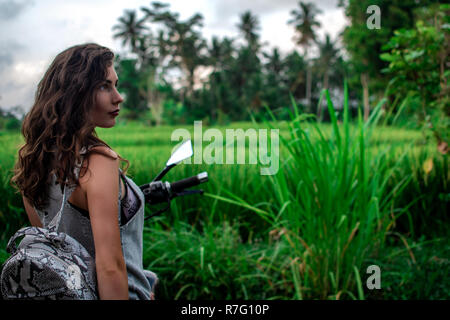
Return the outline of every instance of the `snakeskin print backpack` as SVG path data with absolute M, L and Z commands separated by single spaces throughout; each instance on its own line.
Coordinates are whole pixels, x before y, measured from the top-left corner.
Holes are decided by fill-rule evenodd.
M 61 208 L 50 223 L 48 229 L 36 227 L 26 227 L 19 230 L 11 237 L 7 245 L 7 250 L 11 255 L 3 264 L 0 280 L 0 286 L 3 299 L 24 299 L 85 300 L 98 299 L 95 268 L 95 262 L 86 249 L 77 241 L 67 234 L 57 231 L 66 202 L 68 188 L 64 188 L 63 198 Z M 16 240 L 25 236 L 17 247 Z

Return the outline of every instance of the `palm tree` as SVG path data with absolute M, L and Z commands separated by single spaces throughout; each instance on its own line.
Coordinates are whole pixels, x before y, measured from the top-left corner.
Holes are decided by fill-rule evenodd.
M 260 31 L 260 24 L 257 16 L 252 15 L 251 11 L 247 11 L 240 15 L 240 21 L 237 25 L 238 29 L 243 35 L 247 43 L 248 47 L 250 47 L 255 53 L 259 50 L 259 46 L 258 42 L 259 38 L 259 34 L 256 32 Z
M 202 52 L 206 47 L 206 41 L 198 36 L 197 34 L 194 34 L 186 38 L 185 38 L 183 42 L 179 44 L 177 52 L 181 58 L 181 64 L 184 69 L 187 70 L 188 76 L 188 93 L 192 95 L 195 80 L 194 76 L 195 74 L 195 70 L 201 65 L 205 64 L 204 58 Z
M 234 50 L 233 45 L 233 39 L 225 37 L 221 40 L 216 36 L 213 35 L 211 45 L 208 49 L 207 64 L 213 69 L 209 77 L 209 89 L 212 108 L 210 108 L 211 114 L 211 119 L 215 119 L 221 121 L 221 117 L 227 113 L 226 108 L 232 109 L 229 101 L 233 95 L 232 95 L 230 83 L 231 83 L 229 72 L 233 65 L 233 54 Z
M 328 89 L 329 85 L 330 67 L 334 65 L 338 57 L 339 50 L 335 47 L 337 42 L 331 40 L 329 34 L 325 34 L 325 41 L 318 43 L 320 55 L 317 61 L 318 68 L 323 76 L 322 89 Z M 317 112 L 317 118 L 320 119 L 321 115 L 322 106 L 319 104 Z
M 213 73 L 218 71 L 222 71 L 227 68 L 233 53 L 233 39 L 228 39 L 230 38 L 225 37 L 220 41 L 217 36 L 213 36 L 212 39 L 211 45 L 208 49 L 208 63 L 213 69 Z
M 329 34 L 325 34 L 325 42 L 319 42 L 319 48 L 320 56 L 318 60 L 319 64 L 322 68 L 323 72 L 323 88 L 326 89 L 328 88 L 328 83 L 330 66 L 334 64 L 338 56 L 339 49 L 336 48 L 336 41 L 331 41 Z
M 167 31 L 167 43 L 160 42 L 159 45 L 164 47 L 166 51 L 171 57 L 170 65 L 179 67 L 186 73 L 187 83 L 187 92 L 192 95 L 195 80 L 194 76 L 196 68 L 203 64 L 202 50 L 206 47 L 206 42 L 203 40 L 199 31 L 194 29 L 203 26 L 203 17 L 200 13 L 195 15 L 183 22 L 179 20 L 179 14 L 170 12 L 169 10 L 162 11 L 169 6 L 158 2 L 152 2 L 152 8 L 146 8 L 142 7 L 141 9 L 145 14 L 145 19 L 155 23 L 161 23 Z
M 270 53 L 263 53 L 266 60 L 264 67 L 265 72 L 264 77 L 265 86 L 264 93 L 264 102 L 273 110 L 277 109 L 286 104 L 289 93 L 287 85 L 288 81 L 287 76 L 287 70 L 288 66 L 285 60 L 281 56 L 279 50 L 275 46 Z
M 144 25 L 146 19 L 137 19 L 135 10 L 125 10 L 124 15 L 118 19 L 119 23 L 113 26 L 113 30 L 118 30 L 113 36 L 113 38 L 118 38 L 122 39 L 122 45 L 126 46 L 128 43 L 131 47 L 132 52 L 137 52 L 139 46 L 144 32 L 149 29 Z
M 241 106 L 250 106 L 251 108 L 258 109 L 262 104 L 261 100 L 262 88 L 262 84 L 261 63 L 258 54 L 261 47 L 259 43 L 259 34 L 260 26 L 258 18 L 249 11 L 247 11 L 240 15 L 240 22 L 236 25 L 239 31 L 245 40 L 246 44 L 240 48 L 238 51 L 235 67 L 235 78 L 233 82 L 234 87 L 236 87 Z M 241 112 L 239 109 L 237 112 Z
M 305 85 L 305 77 L 303 72 L 306 68 L 306 62 L 304 56 L 300 56 L 298 52 L 294 50 L 291 54 L 287 55 L 284 60 L 286 65 L 286 80 L 289 85 L 289 92 L 295 97 L 300 97 L 305 90 L 306 86 Z
M 265 53 L 263 54 L 264 56 L 268 61 L 266 65 L 266 69 L 270 72 L 269 73 L 279 76 L 283 68 L 283 61 L 280 55 L 279 49 L 275 47 L 275 48 L 272 49 L 272 53 Z
M 310 43 L 316 41 L 316 37 L 315 28 L 320 27 L 320 23 L 314 17 L 322 12 L 312 3 L 306 3 L 299 1 L 299 10 L 293 9 L 290 14 L 293 18 L 287 22 L 288 24 L 293 25 L 297 34 L 294 40 L 297 45 L 303 47 L 304 51 L 305 60 L 309 61 L 308 60 L 308 50 Z M 311 98 L 311 68 L 308 61 L 307 72 L 306 99 L 310 108 Z

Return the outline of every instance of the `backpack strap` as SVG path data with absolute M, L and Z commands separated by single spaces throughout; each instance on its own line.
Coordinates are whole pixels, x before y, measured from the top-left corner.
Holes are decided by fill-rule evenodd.
M 61 221 L 61 217 L 63 213 L 64 209 L 67 205 L 67 202 L 70 197 L 72 193 L 75 189 L 77 185 L 70 186 L 68 185 L 68 181 L 66 180 L 63 191 L 63 196 L 60 209 L 57 214 L 56 214 L 48 225 L 48 230 L 57 232 L 59 225 Z M 81 158 L 81 162 L 75 164 L 74 172 L 76 177 L 78 178 L 83 160 Z M 88 151 L 88 150 L 97 145 L 92 145 L 88 147 L 82 147 L 80 151 L 80 153 L 83 157 Z
M 36 227 L 24 227 L 16 232 L 9 240 L 5 250 L 9 253 L 13 254 L 17 251 L 17 247 L 16 240 L 21 237 L 26 236 L 42 236 L 50 240 L 55 243 L 62 243 L 65 239 L 65 234 L 61 233 L 53 232 L 47 229 Z
M 59 227 L 64 209 L 67 205 L 68 200 L 73 192 L 76 188 L 76 185 L 68 186 L 68 181 L 66 180 L 64 187 L 63 194 L 63 198 L 61 204 L 61 208 L 49 224 L 48 226 L 48 230 L 57 232 Z M 118 202 L 119 208 L 119 226 L 120 224 L 120 220 L 121 202 L 120 200 L 122 191 L 120 182 L 122 173 L 120 167 L 119 170 L 119 204 Z M 74 169 L 76 178 L 78 178 L 81 168 L 82 160 L 81 163 L 77 164 Z M 80 153 L 84 155 L 88 150 L 97 145 L 90 145 L 87 150 L 84 146 L 81 150 Z
M 60 209 L 58 212 L 49 224 L 48 226 L 48 230 L 57 232 L 61 219 L 65 207 L 66 207 L 68 199 L 69 199 L 71 194 L 75 190 L 76 186 L 68 186 L 66 181 L 66 184 L 64 185 L 63 196 Z

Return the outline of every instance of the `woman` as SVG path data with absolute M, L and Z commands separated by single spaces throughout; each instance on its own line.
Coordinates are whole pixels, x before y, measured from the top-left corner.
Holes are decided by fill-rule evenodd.
M 98 137 L 95 131 L 96 127 L 109 128 L 115 125 L 123 99 L 117 90 L 118 77 L 113 65 L 114 54 L 107 48 L 91 43 L 68 48 L 57 56 L 38 85 L 34 104 L 24 120 L 22 128 L 25 144 L 20 150 L 12 181 L 22 193 L 25 209 L 32 226 L 47 227 L 60 207 L 64 187 L 72 186 L 73 190 L 64 209 L 59 230 L 68 234 L 80 242 L 95 259 L 99 299 L 153 299 L 153 286 L 158 280 L 153 273 L 142 268 L 142 243 L 145 200 L 141 191 L 131 179 L 125 176 L 129 164 Z M 122 173 L 118 161 L 124 161 L 128 164 Z

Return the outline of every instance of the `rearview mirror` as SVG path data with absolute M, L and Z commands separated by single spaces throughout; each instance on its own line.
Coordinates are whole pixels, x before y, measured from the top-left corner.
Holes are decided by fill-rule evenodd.
M 173 153 L 169 159 L 166 164 L 166 166 L 170 166 L 171 165 L 176 164 L 186 159 L 191 157 L 193 154 L 193 152 L 191 140 L 187 140 L 189 141 L 186 141 L 177 148 Z

